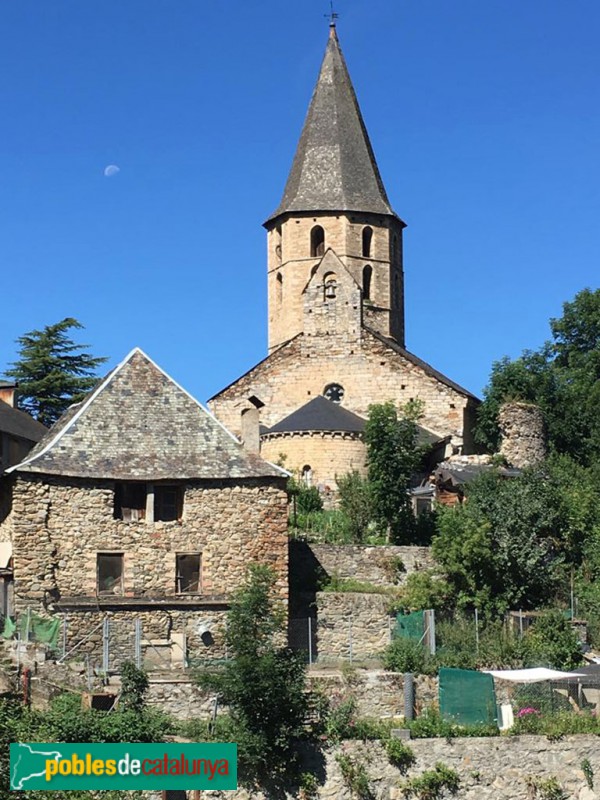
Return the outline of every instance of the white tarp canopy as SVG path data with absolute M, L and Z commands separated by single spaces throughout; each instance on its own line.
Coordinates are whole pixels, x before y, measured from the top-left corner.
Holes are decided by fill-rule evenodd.
M 500 670 L 496 671 L 488 670 L 481 670 L 487 673 L 498 679 L 518 683 L 533 683 L 545 681 L 554 681 L 572 678 L 584 677 L 584 674 L 573 672 L 565 672 L 544 668 L 528 668 L 530 669 L 507 670 Z
M 8 567 L 10 560 L 12 556 L 12 542 L 0 542 L 0 569 L 5 569 Z

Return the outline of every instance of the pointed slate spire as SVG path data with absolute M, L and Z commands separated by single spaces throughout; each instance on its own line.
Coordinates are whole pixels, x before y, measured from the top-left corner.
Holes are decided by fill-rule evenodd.
M 352 211 L 394 215 L 383 184 L 346 64 L 341 50 L 335 27 L 332 23 L 325 55 L 281 203 L 267 223 L 286 212 L 317 211 Z

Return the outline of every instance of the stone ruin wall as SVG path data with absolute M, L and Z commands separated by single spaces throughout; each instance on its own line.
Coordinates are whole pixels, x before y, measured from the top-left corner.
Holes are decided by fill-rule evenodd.
M 499 411 L 498 419 L 501 435 L 500 453 L 505 457 L 510 466 L 518 468 L 525 468 L 541 462 L 545 459 L 547 453 L 543 412 L 539 407 L 528 403 L 513 402 L 504 404 Z

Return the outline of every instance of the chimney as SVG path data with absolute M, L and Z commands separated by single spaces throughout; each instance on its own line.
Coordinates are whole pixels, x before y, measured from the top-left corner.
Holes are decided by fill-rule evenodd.
M 530 403 L 520 402 L 506 402 L 501 406 L 498 416 L 498 421 L 502 439 L 499 453 L 505 457 L 509 465 L 520 469 L 534 465 L 544 460 L 547 452 L 546 448 L 545 429 L 543 413 L 539 406 Z
M 247 452 L 259 454 L 260 450 L 259 415 L 259 411 L 256 407 L 244 409 L 242 412 L 241 421 L 241 426 L 242 442 Z
M 0 381 L 0 400 L 12 407 L 15 407 L 15 396 L 16 384 L 3 381 Z

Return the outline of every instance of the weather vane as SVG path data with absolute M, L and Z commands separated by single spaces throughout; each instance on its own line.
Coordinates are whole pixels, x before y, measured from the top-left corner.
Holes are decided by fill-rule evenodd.
M 336 21 L 339 17 L 339 14 L 334 11 L 333 0 L 330 0 L 330 13 L 323 16 L 330 19 L 330 25 L 335 27 Z

